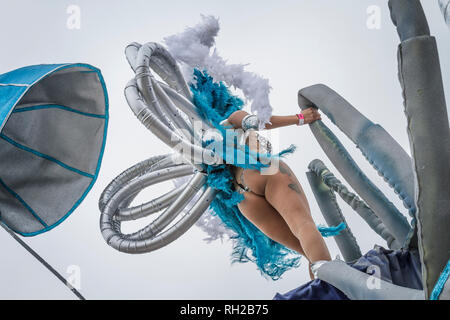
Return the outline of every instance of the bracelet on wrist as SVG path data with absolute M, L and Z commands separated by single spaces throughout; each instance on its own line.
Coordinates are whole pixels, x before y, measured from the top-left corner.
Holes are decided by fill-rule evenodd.
M 298 119 L 298 124 L 297 124 L 298 126 L 303 125 L 305 120 L 303 114 L 301 113 L 297 114 L 296 115 Z

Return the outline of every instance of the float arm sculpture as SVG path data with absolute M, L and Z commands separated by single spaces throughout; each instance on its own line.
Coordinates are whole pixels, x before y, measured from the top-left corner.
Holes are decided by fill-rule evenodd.
M 376 299 L 448 298 L 450 287 L 448 282 L 450 242 L 450 138 L 448 118 L 436 42 L 435 38 L 431 36 L 425 16 L 419 0 L 389 0 L 392 20 L 397 29 L 401 42 L 398 49 L 399 78 L 402 88 L 412 160 L 383 128 L 370 122 L 339 95 L 324 85 L 317 85 L 299 90 L 299 104 L 302 108 L 313 106 L 321 109 L 357 146 L 400 197 L 418 225 L 411 229 L 405 218 L 365 176 L 332 132 L 320 121 L 311 124 L 310 128 L 324 151 L 342 175 L 381 220 L 388 230 L 402 246 L 403 250 L 414 250 L 417 245 L 422 268 L 423 294 L 409 288 L 395 287 L 388 283 L 382 283 L 381 289 L 375 294 L 368 289 L 364 280 L 369 276 L 339 261 L 332 261 L 315 267 L 319 278 L 333 284 L 350 298 L 361 299 L 367 298 Z M 309 165 L 314 169 L 318 163 Z M 416 237 L 418 244 L 413 241 Z

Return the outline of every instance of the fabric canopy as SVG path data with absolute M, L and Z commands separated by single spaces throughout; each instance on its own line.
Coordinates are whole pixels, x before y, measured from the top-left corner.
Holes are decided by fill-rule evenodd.
M 108 119 L 108 98 L 105 84 L 99 69 L 86 64 L 56 64 L 52 65 L 37 65 L 22 68 L 0 75 L 0 206 L 1 220 L 14 231 L 24 236 L 33 236 L 50 230 L 67 218 L 79 205 L 93 186 L 98 175 L 106 139 Z

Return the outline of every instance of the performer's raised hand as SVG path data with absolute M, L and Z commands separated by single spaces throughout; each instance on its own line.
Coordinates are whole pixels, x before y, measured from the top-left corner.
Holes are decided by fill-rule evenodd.
M 303 116 L 303 124 L 308 124 L 312 123 L 317 120 L 321 120 L 321 116 L 317 109 L 313 107 L 309 107 L 309 108 L 302 110 L 300 115 L 299 113 L 299 121 L 301 121 L 301 115 Z

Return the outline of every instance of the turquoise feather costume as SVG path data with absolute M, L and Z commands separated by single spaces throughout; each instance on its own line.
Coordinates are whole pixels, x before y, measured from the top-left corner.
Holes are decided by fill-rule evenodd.
M 300 255 L 269 238 L 242 215 L 237 206 L 245 197 L 238 192 L 234 191 L 233 181 L 234 177 L 231 170 L 232 166 L 255 169 L 260 169 L 268 166 L 258 161 L 250 165 L 248 160 L 243 164 L 228 158 L 229 153 L 224 145 L 223 150 L 214 150 L 224 155 L 225 162 L 234 164 L 210 165 L 205 165 L 205 170 L 208 174 L 207 185 L 217 190 L 218 194 L 210 206 L 214 214 L 218 216 L 226 226 L 237 234 L 233 237 L 234 243 L 231 262 L 254 262 L 263 275 L 275 280 L 279 279 L 284 272 L 299 265 L 300 261 Z M 190 85 L 193 96 L 193 102 L 198 109 L 202 118 L 213 124 L 225 139 L 225 129 L 219 124 L 222 120 L 226 119 L 234 112 L 242 109 L 243 101 L 237 97 L 232 95 L 228 89 L 222 82 L 216 83 L 206 72 L 195 69 L 194 74 L 195 83 Z M 256 156 L 246 145 L 241 148 L 235 148 L 232 153 L 235 158 L 244 150 L 246 159 Z M 292 146 L 276 155 L 265 155 L 271 158 L 279 157 L 287 153 L 291 153 L 296 149 Z M 204 145 L 209 146 L 213 141 L 206 141 Z

